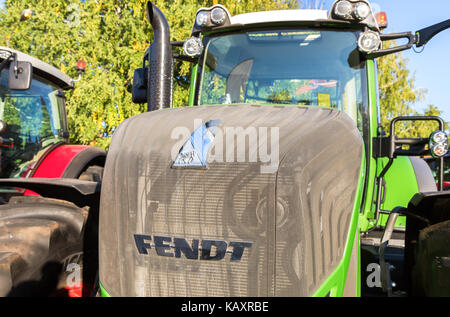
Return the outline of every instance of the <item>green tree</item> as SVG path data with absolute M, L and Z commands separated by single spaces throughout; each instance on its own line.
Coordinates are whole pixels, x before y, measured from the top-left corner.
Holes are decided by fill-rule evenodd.
M 443 112 L 433 105 L 429 105 L 427 109 L 421 113 L 415 109 L 418 102 L 423 101 L 427 91 L 416 87 L 415 80 L 415 76 L 411 74 L 407 66 L 408 60 L 404 58 L 401 53 L 384 56 L 378 60 L 378 74 L 380 105 L 380 118 L 382 129 L 388 134 L 391 120 L 398 116 L 411 116 L 415 115 L 440 116 Z M 399 122 L 396 126 L 396 134 L 400 137 L 428 137 L 432 132 L 438 128 L 437 124 L 423 121 L 416 122 Z M 387 42 L 387 47 L 395 45 L 395 42 Z
M 142 66 L 142 58 L 153 36 L 151 28 L 146 18 L 146 0 L 6 0 L 4 7 L 0 13 L 0 40 L 4 43 L 9 42 L 11 47 L 36 57 L 60 69 L 72 77 L 78 77 L 74 67 L 78 59 L 84 59 L 87 63 L 86 71 L 81 81 L 76 83 L 76 87 L 67 93 L 67 110 L 71 133 L 71 142 L 96 145 L 107 148 L 116 127 L 125 119 L 145 111 L 146 106 L 133 104 L 131 100 L 131 84 L 134 69 Z M 182 40 L 189 37 L 198 7 L 210 7 L 218 1 L 180 0 L 157 1 L 158 6 L 167 17 L 171 30 L 171 40 Z M 272 0 L 251 0 L 245 1 L 225 0 L 220 3 L 225 5 L 233 15 L 245 12 L 289 8 L 296 5 L 296 1 Z M 182 106 L 187 104 L 188 94 L 190 63 L 176 61 L 175 70 L 174 106 Z M 20 13 L 26 7 L 35 12 L 31 19 L 23 23 L 18 24 Z M 12 29 L 15 33 L 10 37 Z

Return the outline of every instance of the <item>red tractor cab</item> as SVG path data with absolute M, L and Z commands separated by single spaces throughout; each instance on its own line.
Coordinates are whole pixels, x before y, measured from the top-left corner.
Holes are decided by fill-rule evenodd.
M 92 166 L 103 167 L 106 153 L 103 149 L 80 145 L 69 145 L 69 134 L 65 103 L 65 91 L 69 90 L 74 88 L 74 80 L 57 69 L 42 61 L 21 52 L 0 46 L 0 178 L 78 178 Z M 20 195 L 31 195 L 35 193 L 12 187 L 0 187 L 0 197 L 6 202 L 11 196 Z

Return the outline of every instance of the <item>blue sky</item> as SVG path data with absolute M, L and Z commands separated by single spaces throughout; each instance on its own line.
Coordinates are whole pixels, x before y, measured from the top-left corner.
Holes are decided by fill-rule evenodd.
M 450 72 L 450 62 L 449 58 L 450 46 L 450 29 L 447 29 L 436 36 L 426 45 L 422 53 L 417 54 L 412 50 L 404 52 L 403 56 L 409 59 L 408 68 L 415 74 L 417 87 L 426 88 L 428 92 L 424 101 L 420 103 L 419 110 L 424 106 L 431 104 L 435 105 L 444 112 L 442 116 L 447 122 L 450 122 L 450 82 L 449 78 Z M 386 32 L 416 31 L 428 26 L 444 21 L 450 18 L 450 0 L 377 0 L 373 2 L 380 6 L 382 11 L 386 11 L 389 25 Z
M 416 87 L 425 88 L 428 92 L 425 100 L 416 104 L 416 110 L 421 111 L 429 104 L 433 104 L 443 111 L 442 117 L 448 122 L 450 122 L 450 62 L 449 58 L 450 46 L 450 29 L 447 29 L 436 36 L 426 45 L 422 53 L 418 54 L 411 50 L 402 53 L 408 60 L 408 67 L 416 79 Z M 371 3 L 375 9 L 379 8 L 387 13 L 388 23 L 388 27 L 384 33 L 389 33 L 410 31 L 414 32 L 421 29 L 446 20 L 450 18 L 450 0 L 372 0 Z M 325 9 L 330 9 L 333 0 L 325 0 Z

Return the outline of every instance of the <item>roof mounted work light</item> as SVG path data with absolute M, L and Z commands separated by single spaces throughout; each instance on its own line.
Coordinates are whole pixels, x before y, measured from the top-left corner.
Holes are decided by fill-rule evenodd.
M 210 29 L 230 24 L 231 19 L 231 15 L 227 9 L 222 5 L 218 4 L 208 8 L 201 8 L 197 11 L 195 23 L 192 32 L 192 36 L 198 35 L 201 31 Z
M 351 3 L 350 2 L 346 0 L 342 0 L 342 1 L 337 2 L 335 7 L 334 9 L 334 13 L 339 17 L 345 19 L 351 18 L 351 15 L 353 11 L 353 7 Z
M 367 26 L 371 29 L 376 31 L 380 31 L 374 16 L 371 6 L 367 0 L 336 0 L 331 9 L 330 14 L 330 18 L 341 20 L 345 20 L 351 23 L 363 24 Z
M 196 22 L 197 26 L 201 27 L 205 26 L 208 22 L 208 13 L 205 11 L 199 11 L 197 14 L 196 18 Z
M 369 5 L 367 3 L 363 2 L 360 2 L 355 5 L 355 7 L 354 11 L 355 17 L 359 20 L 363 20 L 367 18 L 371 13 L 371 9 Z
M 211 12 L 211 20 L 214 24 L 218 25 L 222 25 L 224 23 L 227 16 L 227 14 L 225 10 L 221 7 L 215 7 Z

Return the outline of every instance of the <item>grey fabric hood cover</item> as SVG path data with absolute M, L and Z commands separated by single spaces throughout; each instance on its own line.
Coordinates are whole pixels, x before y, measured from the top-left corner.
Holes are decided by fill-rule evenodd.
M 342 260 L 354 207 L 363 152 L 362 138 L 354 123 L 346 114 L 335 110 L 319 108 L 272 106 L 231 105 L 166 109 L 143 114 L 124 121 L 114 134 L 106 162 L 101 197 L 99 243 L 100 283 L 113 296 L 308 296 L 313 294 Z M 194 132 L 194 123 L 211 121 L 215 122 L 214 145 L 209 151 L 209 156 L 220 154 L 219 141 L 223 140 L 223 159 L 209 160 L 207 168 L 183 167 L 173 168 L 174 158 L 189 138 L 183 131 Z M 248 132 L 245 142 L 246 159 L 238 159 L 238 154 L 243 148 L 227 127 L 240 128 Z M 256 139 L 248 135 L 257 130 Z M 271 153 L 270 162 L 263 154 Z

